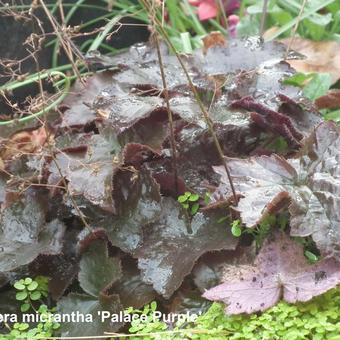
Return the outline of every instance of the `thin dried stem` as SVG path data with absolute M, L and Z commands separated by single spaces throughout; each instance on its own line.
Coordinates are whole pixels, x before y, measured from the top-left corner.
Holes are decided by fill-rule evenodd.
M 260 25 L 260 36 L 262 39 L 264 32 L 265 27 L 267 12 L 268 4 L 268 0 L 264 0 L 263 5 L 261 18 Z
M 236 207 L 238 202 L 238 201 L 235 189 L 230 172 L 227 164 L 220 144 L 214 129 L 213 123 L 209 115 L 209 114 L 201 100 L 198 92 L 194 85 L 187 69 L 181 57 L 178 53 L 176 49 L 170 39 L 167 33 L 156 16 L 151 19 L 154 21 L 154 26 L 157 28 L 167 44 L 170 48 L 175 54 L 187 79 L 190 88 L 195 98 L 204 117 L 206 123 L 211 134 L 221 162 L 225 169 L 232 192 L 234 199 L 234 203 Z M 152 8 L 150 4 L 145 0 L 141 0 L 145 8 L 151 13 Z
M 38 82 L 40 94 L 43 100 L 42 102 L 43 107 L 43 111 L 45 111 L 45 122 L 44 122 L 37 118 L 42 124 L 45 130 L 47 147 L 51 158 L 54 163 L 61 178 L 61 180 L 71 201 L 81 220 L 85 227 L 91 232 L 93 231 L 92 229 L 85 219 L 83 214 L 77 204 L 72 195 L 69 191 L 67 183 L 65 177 L 63 176 L 61 168 L 58 163 L 55 157 L 54 152 L 55 154 L 52 144 L 50 143 L 51 139 L 51 131 L 47 128 L 45 123 L 47 120 L 46 113 L 47 113 L 44 108 L 46 102 L 44 90 L 42 80 L 40 76 L 40 67 L 39 62 L 34 53 L 32 56 L 36 64 L 38 75 Z M 33 47 L 35 47 L 34 44 L 34 39 L 33 42 Z
M 113 338 L 118 338 L 141 337 L 145 337 L 145 333 L 126 334 L 122 333 L 117 333 L 105 332 L 105 335 L 101 335 L 88 337 L 87 336 L 63 337 L 62 338 L 58 337 L 47 337 L 43 339 L 65 339 L 69 340 L 88 339 L 101 339 L 110 337 Z M 180 330 L 175 330 L 155 332 L 148 333 L 147 335 L 153 337 L 151 336 L 158 337 L 164 335 L 180 334 L 182 333 L 183 335 L 188 334 L 207 334 L 205 335 L 211 334 L 209 330 L 201 329 L 178 329 Z M 227 331 L 222 331 L 217 334 L 220 335 L 225 335 L 225 336 L 230 333 Z
M 165 75 L 163 62 L 160 49 L 158 36 L 158 32 L 155 32 L 154 38 L 156 43 L 157 52 L 163 87 L 163 91 L 167 109 L 168 117 L 170 132 L 170 140 L 172 152 L 172 164 L 174 176 L 174 180 L 175 188 L 176 195 L 178 195 L 178 182 L 177 159 L 177 154 L 176 149 L 175 136 L 173 122 L 173 116 L 172 112 L 170 108 L 169 100 L 169 96 Z
M 307 0 L 304 0 L 301 7 L 300 11 L 297 18 L 297 21 L 293 29 L 291 38 L 288 44 L 285 56 L 285 58 L 287 58 L 291 48 L 293 42 L 295 38 L 296 32 L 297 30 L 303 14 L 305 6 L 306 6 Z
M 47 7 L 44 2 L 44 0 L 40 0 L 40 2 L 55 32 L 55 33 L 60 41 L 66 54 L 72 65 L 72 68 L 74 72 L 77 76 L 80 81 L 85 85 L 82 78 L 74 59 L 73 52 L 80 60 L 84 61 L 84 57 L 80 50 L 75 46 L 71 39 L 67 39 L 69 38 L 61 33 L 63 31 L 59 24 L 55 19 Z
M 224 27 L 226 30 L 226 34 L 229 35 L 228 28 L 228 21 L 227 16 L 225 10 L 225 8 L 226 6 L 224 6 L 222 0 L 218 0 L 218 6 L 222 15 L 224 23 Z M 225 4 L 227 5 L 229 3 Z

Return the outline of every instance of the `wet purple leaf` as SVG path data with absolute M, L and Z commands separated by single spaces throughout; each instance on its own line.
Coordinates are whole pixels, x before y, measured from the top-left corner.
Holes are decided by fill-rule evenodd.
M 99 92 L 105 88 L 113 82 L 111 72 L 105 72 L 103 73 L 99 73 L 85 80 L 85 86 L 78 81 L 76 83 L 71 90 L 71 92 L 62 104 L 67 108 L 63 116 L 63 120 L 61 126 L 65 127 L 82 126 L 91 122 L 95 120 L 97 116 L 94 110 L 89 107 Z
M 106 311 L 112 314 L 118 314 L 122 309 L 118 295 L 109 295 L 101 292 L 98 298 L 92 296 L 75 293 L 71 293 L 58 302 L 57 309 L 60 314 L 71 314 L 73 312 L 77 311 L 83 314 L 90 315 L 92 322 L 78 322 L 62 323 L 60 330 L 62 336 L 98 336 L 98 334 L 102 335 L 106 332 L 113 332 L 118 330 L 123 325 L 118 322 L 111 322 L 109 318 L 102 322 L 99 312 Z
M 237 209 L 240 211 L 242 220 L 248 227 L 252 227 L 259 223 L 263 217 L 282 208 L 281 204 L 290 198 L 291 202 L 289 209 L 291 217 L 291 236 L 312 236 L 320 251 L 327 255 L 340 259 L 340 235 L 339 226 L 340 222 L 339 211 L 340 184 L 338 179 L 339 175 L 339 156 L 340 140 L 339 127 L 331 122 L 319 125 L 305 142 L 301 152 L 301 158 L 286 160 L 276 155 L 256 157 L 245 159 L 228 158 L 228 164 L 237 191 L 241 193 L 244 197 L 240 199 Z M 213 169 L 221 175 L 221 185 L 219 190 L 223 192 L 223 187 L 228 187 L 227 176 L 222 166 L 218 166 Z
M 319 295 L 336 286 L 340 281 L 340 263 L 333 259 L 326 259 L 312 265 L 308 263 L 304 255 L 303 246 L 298 244 L 282 232 L 277 232 L 266 241 L 256 259 L 254 266 L 244 266 L 234 267 L 234 271 L 229 271 L 224 278 L 223 283 L 205 292 L 203 295 L 207 299 L 215 301 L 224 301 L 227 305 L 226 312 L 229 314 L 252 313 L 265 310 L 276 304 L 281 298 L 290 303 L 294 303 L 300 301 L 307 301 L 318 295 Z
M 57 254 L 61 252 L 65 226 L 58 220 L 53 220 L 47 224 L 45 221 L 45 211 L 41 202 L 33 193 L 27 194 L 24 197 L 13 203 L 2 212 L 0 223 L 0 272 L 10 271 L 22 266 L 30 263 L 40 254 Z
M 225 249 L 234 249 L 238 243 L 237 239 L 233 238 L 230 232 L 224 225 L 217 223 L 223 212 L 219 211 L 214 211 L 207 213 L 198 212 L 190 221 L 185 212 L 177 202 L 170 198 L 164 198 L 162 205 L 162 215 L 158 221 L 144 228 L 144 236 L 142 245 L 134 252 L 134 257 L 138 258 L 138 266 L 142 272 L 143 280 L 148 283 L 152 283 L 155 290 L 167 298 L 180 286 L 185 276 L 189 274 L 198 258 L 203 254 L 209 251 Z
M 82 254 L 79 266 L 79 271 L 78 278 L 81 288 L 90 295 L 97 297 L 103 289 L 108 287 L 121 278 L 121 267 L 119 258 L 108 257 L 107 241 L 103 240 L 94 240 Z

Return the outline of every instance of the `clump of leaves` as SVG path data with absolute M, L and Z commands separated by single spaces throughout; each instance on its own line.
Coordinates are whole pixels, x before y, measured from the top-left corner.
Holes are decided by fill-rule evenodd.
M 198 201 L 200 198 L 201 197 L 197 194 L 195 194 L 190 192 L 186 192 L 182 195 L 178 196 L 178 201 L 182 206 L 185 209 L 189 211 L 191 215 L 195 215 L 197 212 L 199 208 L 199 204 Z
M 48 278 L 40 276 L 33 280 L 32 278 L 28 277 L 15 282 L 14 287 L 18 292 L 16 294 L 16 300 L 24 302 L 23 303 L 20 308 L 22 312 L 27 312 L 32 306 L 32 301 L 37 301 L 48 296 Z
M 229 166 L 236 188 L 243 196 L 240 200 L 237 208 L 241 215 L 241 220 L 246 226 L 251 228 L 258 224 L 268 215 L 289 207 L 291 235 L 303 237 L 311 235 L 321 253 L 340 259 L 339 245 L 340 241 L 339 218 L 337 211 L 340 201 L 339 166 L 338 151 L 340 147 L 340 128 L 331 121 L 318 125 L 314 132 L 306 139 L 300 153 L 300 158 L 285 159 L 274 154 L 270 156 L 253 157 L 246 159 L 229 159 Z M 226 183 L 227 174 L 222 166 L 214 167 L 216 172 L 222 175 L 221 179 L 222 183 Z
M 287 225 L 288 221 L 287 217 L 283 214 L 279 214 L 278 216 L 273 215 L 269 215 L 264 218 L 260 223 L 253 228 L 247 228 L 243 226 L 241 220 L 237 219 L 232 222 L 230 226 L 231 228 L 231 232 L 234 237 L 241 237 L 242 234 L 247 234 L 251 235 L 254 239 L 257 249 L 260 249 L 264 241 L 270 233 L 273 228 L 279 226 L 281 230 L 284 230 Z M 225 218 L 222 219 L 225 220 Z
M 297 31 L 300 36 L 306 38 L 313 40 L 338 40 L 338 36 L 340 32 L 339 27 L 339 18 L 338 14 L 339 8 L 339 4 L 335 1 L 312 1 L 306 3 L 304 9 L 303 16 L 299 21 Z M 269 1 L 267 5 L 265 29 L 269 29 L 273 27 L 279 27 L 276 31 L 270 35 L 272 39 L 279 37 L 289 37 L 292 33 L 294 23 L 298 17 L 302 2 L 298 1 Z M 243 6 L 247 6 L 246 15 L 242 16 L 240 24 L 237 26 L 238 36 L 246 36 L 260 33 L 258 30 L 260 26 L 261 16 L 263 12 L 263 1 L 259 0 L 250 0 L 242 2 Z
M 141 322 L 140 319 L 128 330 L 132 334 L 139 334 L 131 339 L 144 339 L 145 340 L 158 339 L 181 340 L 184 336 L 189 339 L 206 340 L 215 339 L 219 340 L 230 339 L 254 339 L 258 340 L 274 338 L 287 340 L 294 339 L 329 339 L 336 340 L 340 331 L 340 317 L 338 311 L 338 307 L 340 303 L 340 288 L 330 291 L 316 298 L 309 302 L 292 305 L 282 301 L 275 306 L 262 313 L 247 315 L 237 315 L 229 316 L 225 315 L 223 305 L 219 303 L 213 303 L 207 312 L 199 316 L 193 324 L 185 325 L 176 325 L 170 329 L 169 325 L 157 320 L 151 318 L 150 313 L 151 309 L 149 305 L 143 310 L 136 310 L 128 309 L 127 312 L 140 314 L 144 314 L 149 317 L 147 322 Z
M 247 179 L 253 166 L 242 166 L 250 154 L 271 153 L 268 143 L 279 136 L 287 143 L 287 154 L 292 154 L 303 144 L 303 140 L 320 121 L 320 117 L 313 111 L 298 109 L 299 90 L 281 83 L 282 77 L 294 73 L 286 64 L 280 63 L 287 50 L 277 42 L 265 44 L 255 37 L 220 46 L 181 57 L 195 86 L 201 94 L 202 105 L 209 109 L 210 120 L 205 120 L 178 60 L 162 46 L 161 50 L 169 98 L 169 104 L 164 95 L 157 54 L 151 44 L 134 46 L 130 51 L 106 62 L 116 67 L 114 73 L 108 72 L 86 83 L 84 92 L 75 86 L 76 99 L 71 94 L 61 124 L 59 119 L 53 123 L 53 155 L 40 154 L 6 159 L 5 170 L 12 175 L 1 181 L 0 199 L 3 206 L 0 222 L 0 240 L 3 247 L 0 262 L 0 271 L 5 275 L 27 265 L 29 269 L 51 274 L 50 286 L 59 287 L 53 296 L 57 301 L 58 311 L 65 313 L 80 309 L 88 311 L 95 318 L 92 324 L 64 323 L 59 330 L 62 336 L 93 336 L 108 331 L 115 332 L 122 326 L 111 322 L 101 323 L 97 312 L 104 309 L 117 314 L 133 303 L 137 309 L 151 301 L 158 294 L 170 300 L 203 254 L 224 250 L 234 252 L 240 240 L 232 235 L 231 228 L 216 222 L 227 213 L 230 190 L 226 189 L 222 204 L 216 204 L 214 192 L 205 209 L 199 209 L 200 195 L 185 192 L 187 188 L 202 195 L 206 191 L 213 192 L 220 177 L 211 169 L 212 165 L 221 166 L 222 161 L 211 133 L 213 128 L 224 155 L 241 157 L 238 172 Z M 239 196 L 240 220 L 245 231 L 249 224 L 242 210 L 248 199 L 247 211 L 257 216 L 252 219 L 257 226 L 268 214 L 262 210 L 271 201 L 269 193 L 246 191 L 258 182 L 233 179 Z M 311 173 L 320 173 L 319 167 L 326 166 L 324 173 L 331 170 L 333 150 L 330 146 L 326 156 L 316 152 L 321 161 L 308 173 L 314 188 L 304 179 L 298 186 L 304 192 L 325 195 L 316 185 L 321 183 Z M 322 207 L 326 212 L 321 221 L 325 223 L 319 233 L 309 229 L 305 234 L 325 235 L 328 219 L 333 231 L 335 223 L 331 216 L 333 204 L 329 202 Z M 295 217 L 305 218 L 307 211 L 300 211 L 292 215 L 291 223 L 292 229 L 299 224 Z M 173 136 L 169 133 L 168 104 L 173 114 Z M 179 193 L 185 193 L 179 202 L 173 198 L 176 185 Z M 177 152 L 177 169 L 174 170 L 173 143 Z M 31 296 L 25 285 L 22 295 L 23 301 Z M 234 178 L 236 160 L 228 160 Z M 293 109 L 282 111 L 282 104 L 293 103 Z M 276 176 L 268 188 L 276 193 Z M 76 278 L 79 285 L 64 295 Z M 256 173 L 268 179 L 267 173 L 255 168 Z M 319 146 L 332 135 L 327 130 L 328 137 L 317 141 Z M 334 238 L 329 238 L 330 248 L 335 248 Z M 84 101 L 87 107 L 85 119 L 82 108 Z M 89 232 L 79 232 L 84 223 Z M 267 234 L 267 228 L 260 238 L 259 245 Z M 136 299 L 131 299 L 131 291 L 137 292 Z M 250 185 L 242 189 L 240 181 Z M 286 165 L 286 160 L 280 158 L 279 163 Z M 275 168 L 277 157 L 272 155 Z M 302 224 L 311 228 L 313 223 Z M 326 196 L 322 203 L 332 198 Z M 277 213 L 276 208 L 267 213 Z
M 166 330 L 168 328 L 166 324 L 158 319 L 154 317 L 154 314 L 157 310 L 157 305 L 156 301 L 153 301 L 149 304 L 145 305 L 142 310 L 136 309 L 131 307 L 125 310 L 125 314 L 143 315 L 143 318 L 137 318 L 133 319 L 129 328 L 130 333 L 146 334 L 142 337 L 146 339 L 144 340 L 150 339 L 150 340 L 154 339 L 152 336 L 148 338 L 147 334 L 155 332 L 158 332 Z
M 329 339 L 336 340 L 340 331 L 340 317 L 338 312 L 338 308 L 340 301 L 340 289 L 336 288 L 316 298 L 309 302 L 292 305 L 282 301 L 275 306 L 260 314 L 226 316 L 224 312 L 224 308 L 222 304 L 214 303 L 206 313 L 199 317 L 195 323 L 195 329 L 200 330 L 204 330 L 208 329 L 215 332 L 213 338 L 218 340 L 229 339 L 254 339 L 258 340 L 267 339 L 282 339 L 286 340 L 295 339 Z M 211 339 L 211 335 L 198 334 L 200 335 L 191 334 L 190 339 L 206 340 Z
M 53 314 L 57 310 L 54 308 L 49 308 L 45 303 L 48 297 L 48 278 L 41 276 L 34 278 L 28 277 L 16 281 L 13 286 L 17 292 L 15 297 L 17 302 L 21 304 L 20 307 L 21 312 L 36 314 L 40 321 L 35 324 L 30 325 L 28 322 L 16 322 L 11 327 L 7 324 L 10 332 L 4 336 L 0 335 L 0 340 L 7 339 L 13 340 L 19 338 L 32 339 L 48 337 L 52 337 L 61 325 L 57 322 L 53 321 Z

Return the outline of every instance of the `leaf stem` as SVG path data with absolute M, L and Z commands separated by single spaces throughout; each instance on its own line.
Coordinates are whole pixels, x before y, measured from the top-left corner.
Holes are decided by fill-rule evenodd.
M 189 84 L 190 88 L 193 93 L 196 100 L 203 115 L 209 130 L 214 141 L 215 146 L 218 152 L 219 157 L 225 169 L 232 192 L 234 200 L 234 205 L 237 206 L 237 197 L 235 189 L 230 172 L 225 159 L 223 153 L 221 146 L 219 142 L 216 134 L 214 130 L 213 123 L 210 117 L 208 112 L 204 106 L 199 96 L 198 92 L 193 83 L 190 76 L 188 71 L 181 57 L 178 53 L 176 49 L 170 39 L 166 31 L 159 21 L 155 15 L 152 19 L 155 25 L 159 30 L 161 34 L 170 48 L 175 54 L 181 66 Z M 150 13 L 152 8 L 149 4 L 147 0 L 141 0 L 148 12 Z
M 170 132 L 170 139 L 172 152 L 172 156 L 173 166 L 175 190 L 176 196 L 178 196 L 178 182 L 177 159 L 177 154 L 176 149 L 175 136 L 173 122 L 173 117 L 169 102 L 169 95 L 166 80 L 164 71 L 164 67 L 161 53 L 160 49 L 158 36 L 158 32 L 155 32 L 154 37 L 156 43 L 157 53 L 159 64 L 162 81 L 163 87 L 163 91 L 167 109 L 168 117 Z

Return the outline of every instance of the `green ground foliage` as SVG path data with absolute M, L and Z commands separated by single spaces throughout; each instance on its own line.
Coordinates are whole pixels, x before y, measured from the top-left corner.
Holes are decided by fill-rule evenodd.
M 153 322 L 149 319 L 147 323 L 137 323 L 130 328 L 130 332 L 139 334 L 144 333 L 143 340 L 160 339 L 192 339 L 207 340 L 240 339 L 263 340 L 268 339 L 292 340 L 296 339 L 331 340 L 340 340 L 340 315 L 339 311 L 340 301 L 340 287 L 330 291 L 323 295 L 316 298 L 309 302 L 292 305 L 285 302 L 281 302 L 263 313 L 248 315 L 227 316 L 224 312 L 224 305 L 217 303 L 213 303 L 209 310 L 204 314 L 200 316 L 194 324 L 184 326 L 191 331 L 187 332 L 176 333 L 184 328 L 178 325 L 173 332 L 161 334 L 156 333 L 170 330 L 164 323 L 157 321 Z M 148 307 L 145 311 L 151 313 L 152 309 Z M 141 336 L 131 338 L 133 339 L 141 339 Z

